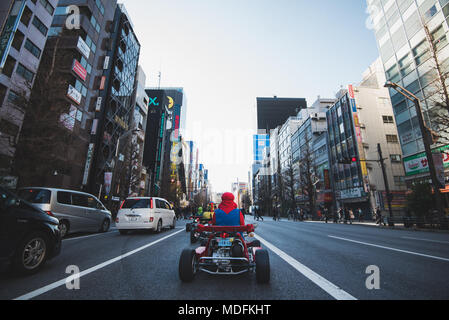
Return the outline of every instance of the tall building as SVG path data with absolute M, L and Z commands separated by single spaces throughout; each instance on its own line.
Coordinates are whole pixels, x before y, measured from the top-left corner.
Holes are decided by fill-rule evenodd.
M 36 85 L 31 95 L 37 99 L 49 99 L 47 107 L 39 117 L 32 117 L 31 113 L 27 114 L 24 123 L 28 135 L 47 117 L 50 121 L 47 126 L 54 126 L 57 122 L 65 131 L 60 133 L 67 141 L 60 141 L 57 135 L 52 143 L 47 143 L 45 150 L 37 150 L 34 156 L 40 164 L 33 172 L 28 171 L 29 163 L 23 161 L 30 152 L 29 137 L 21 135 L 18 147 L 22 153 L 22 157 L 16 157 L 20 171 L 24 173 L 19 183 L 23 185 L 41 185 L 74 189 L 88 189 L 93 156 L 96 149 L 96 136 L 98 132 L 98 115 L 103 109 L 100 98 L 105 85 L 103 77 L 105 62 L 110 46 L 112 28 L 116 6 L 115 0 L 108 1 L 106 6 L 101 0 L 76 1 L 72 0 L 60 0 L 56 9 L 54 18 L 48 33 L 48 39 L 37 76 L 39 82 L 45 82 L 50 75 L 51 86 L 45 88 L 46 96 L 42 97 Z M 44 131 L 34 133 L 38 138 L 44 138 L 49 133 Z M 53 128 L 59 132 L 59 128 Z
M 34 85 L 37 73 L 42 57 L 58 0 L 20 0 L 1 0 L 0 5 L 0 25 L 1 29 L 0 42 L 0 184 L 10 188 L 16 188 L 18 178 L 16 174 L 11 171 L 13 159 L 16 151 L 16 147 L 24 119 L 25 109 L 20 100 L 30 95 L 30 90 Z
M 388 183 L 391 191 L 394 196 L 393 209 L 402 210 L 405 204 L 405 196 L 407 188 L 404 179 L 404 169 L 402 163 L 402 154 L 389 96 L 388 89 L 384 88 L 385 77 L 378 59 L 367 71 L 362 82 L 356 86 L 351 85 L 346 89 L 340 91 L 337 96 L 337 102 L 327 111 L 327 122 L 329 138 L 329 147 L 331 166 L 331 174 L 336 201 L 340 206 L 344 205 L 355 209 L 362 208 L 366 214 L 378 207 L 387 209 L 387 200 L 386 189 L 380 164 L 376 162 L 380 159 L 377 145 L 380 144 L 385 160 Z M 343 164 L 344 160 L 354 158 L 351 164 Z
M 161 196 L 170 200 L 174 195 L 174 190 L 179 183 L 184 187 L 180 173 L 185 170 L 180 168 L 182 157 L 182 135 L 185 128 L 185 122 L 187 109 L 185 96 L 183 88 L 150 88 L 145 90 L 150 100 L 149 109 L 148 125 L 149 130 L 147 130 L 144 154 L 144 165 L 148 168 L 151 180 L 150 194 Z M 184 194 L 188 190 L 183 190 Z
M 98 62 L 102 70 L 94 87 L 98 93 L 91 101 L 91 106 L 95 111 L 91 133 L 92 156 L 89 164 L 89 156 L 86 162 L 83 182 L 90 186 L 89 191 L 95 194 L 102 193 L 104 199 L 113 200 L 117 204 L 130 194 L 130 185 L 138 182 L 131 183 L 132 176 L 137 174 L 134 166 L 140 167 L 140 154 L 144 139 L 144 133 L 139 127 L 135 128 L 135 116 L 140 117 L 140 112 L 136 114 L 136 107 L 145 109 L 143 98 L 140 95 L 137 103 L 138 83 L 139 85 L 138 66 L 141 46 L 133 28 L 132 20 L 123 4 L 118 4 L 115 9 L 114 16 L 109 27 L 111 33 L 104 46 L 107 51 L 99 58 Z M 135 189 L 131 193 L 136 193 Z
M 393 0 L 389 1 L 373 0 L 368 0 L 376 38 L 387 80 L 399 84 L 418 97 L 422 106 L 424 119 L 427 125 L 441 134 L 445 134 L 438 127 L 438 122 L 433 112 L 437 102 L 442 101 L 438 87 L 443 89 L 436 67 L 439 66 L 442 74 L 446 74 L 449 70 L 448 22 L 449 14 L 449 3 L 445 0 L 428 0 L 424 1 L 410 0 Z M 413 182 L 425 180 L 429 182 L 429 172 L 428 163 L 425 155 L 422 134 L 416 114 L 415 105 L 393 89 L 389 89 L 402 150 L 407 182 L 409 188 Z M 447 152 L 449 148 L 447 144 L 448 140 L 443 138 L 433 146 L 434 151 Z M 444 163 L 447 186 L 449 183 L 449 156 L 446 152 Z

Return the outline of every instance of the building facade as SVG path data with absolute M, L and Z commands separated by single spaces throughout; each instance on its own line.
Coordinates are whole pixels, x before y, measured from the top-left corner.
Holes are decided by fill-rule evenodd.
M 55 12 L 59 0 L 24 0 L 20 1 L 14 0 L 3 0 L 0 4 L 0 71 L 0 184 L 13 189 L 17 186 L 18 177 L 11 169 L 26 110 L 21 100 L 28 97 L 34 84 L 47 40 L 49 31 Z
M 445 0 L 429 0 L 425 1 L 403 0 L 382 1 L 378 0 L 368 0 L 375 34 L 387 80 L 398 84 L 405 88 L 420 99 L 425 121 L 428 126 L 442 135 L 438 142 L 432 146 L 435 152 L 439 151 L 444 153 L 444 164 L 446 179 L 446 185 L 449 185 L 449 156 L 447 152 L 449 140 L 438 123 L 436 103 L 446 100 L 447 95 L 441 93 L 444 87 L 449 69 L 448 23 L 449 11 L 449 3 Z M 404 166 L 406 171 L 406 182 L 409 187 L 417 181 L 429 181 L 429 172 L 428 163 L 425 155 L 422 134 L 413 102 L 406 99 L 394 89 L 390 89 L 390 94 L 402 149 Z
M 329 152 L 331 163 L 331 174 L 337 206 L 344 206 L 356 209 L 361 208 L 368 217 L 377 206 L 385 210 L 387 206 L 386 188 L 379 160 L 378 143 L 382 151 L 385 162 L 388 182 L 391 192 L 394 196 L 393 207 L 396 211 L 403 211 L 405 204 L 405 194 L 407 189 L 404 179 L 404 169 L 402 165 L 402 155 L 399 140 L 387 89 L 383 87 L 385 79 L 378 59 L 367 71 L 361 84 L 357 86 L 350 85 L 347 90 L 343 89 L 337 94 L 338 101 L 330 109 L 327 114 L 329 141 Z M 349 159 L 349 164 L 344 162 Z

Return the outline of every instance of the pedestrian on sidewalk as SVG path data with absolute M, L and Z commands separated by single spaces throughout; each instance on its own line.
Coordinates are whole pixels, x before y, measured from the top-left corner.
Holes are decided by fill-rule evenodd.
M 363 222 L 363 212 L 361 208 L 359 208 L 358 211 L 358 218 L 359 222 Z
M 349 221 L 352 226 L 353 221 L 355 218 L 354 214 L 352 209 L 349 209 Z

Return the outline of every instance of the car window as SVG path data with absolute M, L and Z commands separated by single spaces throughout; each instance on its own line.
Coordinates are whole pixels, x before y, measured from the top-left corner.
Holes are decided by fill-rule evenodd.
M 72 193 L 72 204 L 76 206 L 85 207 L 89 207 L 88 198 L 86 195 L 80 194 Z
M 165 205 L 164 202 L 158 199 L 156 199 L 156 204 L 157 208 L 161 209 L 165 209 Z
M 123 204 L 122 209 L 147 209 L 151 207 L 150 199 L 127 199 Z
M 70 205 L 72 204 L 71 193 L 67 192 L 57 192 L 57 202 L 61 204 Z
M 87 197 L 88 205 L 89 208 L 96 209 L 98 208 L 98 203 L 96 199 L 92 196 L 85 196 Z
M 36 204 L 49 204 L 50 202 L 51 196 L 51 192 L 50 190 L 38 189 L 24 189 L 19 192 L 19 197 L 31 203 Z
M 171 208 L 170 204 L 164 201 L 166 209 L 171 210 Z

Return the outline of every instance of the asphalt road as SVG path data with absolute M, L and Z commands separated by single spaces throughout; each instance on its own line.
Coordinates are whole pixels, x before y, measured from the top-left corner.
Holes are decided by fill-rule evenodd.
M 140 232 L 122 236 L 114 229 L 105 234 L 83 235 L 64 240 L 61 255 L 46 264 L 41 272 L 33 276 L 21 277 L 6 273 L 0 273 L 0 299 L 85 300 L 93 299 L 134 300 L 349 300 L 433 299 L 449 300 L 449 234 L 384 229 L 365 226 L 284 221 L 276 222 L 267 219 L 258 225 L 256 235 L 269 250 L 271 266 L 271 282 L 266 285 L 256 284 L 255 274 L 247 274 L 234 277 L 198 274 L 193 283 L 185 284 L 180 281 L 178 275 L 178 262 L 182 250 L 190 245 L 189 234 L 185 232 L 185 222 L 179 221 L 176 229 L 158 234 Z M 66 285 L 70 273 L 69 266 L 76 266 L 80 269 L 79 290 L 69 290 Z M 379 289 L 367 289 L 367 278 L 373 275 L 366 270 L 370 266 L 376 266 L 379 271 Z M 246 222 L 253 222 L 251 217 Z

